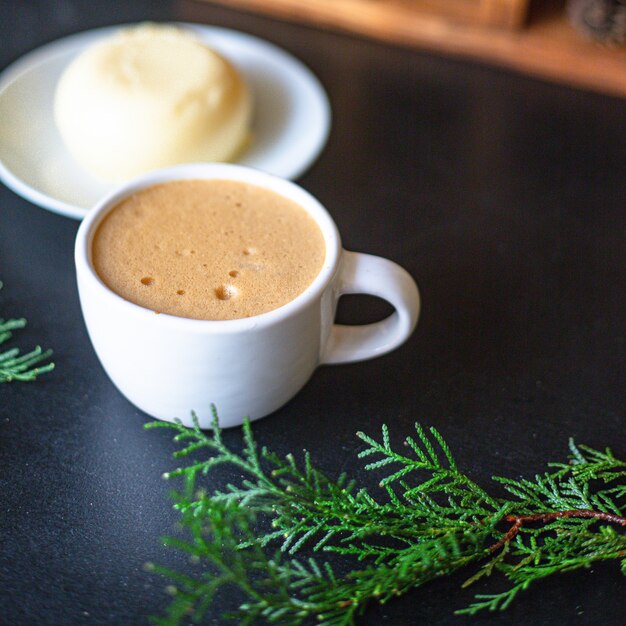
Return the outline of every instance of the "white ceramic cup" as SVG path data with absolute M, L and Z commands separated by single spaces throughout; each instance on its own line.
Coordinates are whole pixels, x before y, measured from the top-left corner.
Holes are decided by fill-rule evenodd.
M 416 325 L 420 306 L 418 289 L 410 275 L 400 266 L 383 258 L 343 250 L 336 226 L 328 213 L 316 199 L 296 184 L 253 169 L 235 165 L 206 163 L 183 165 L 150 173 L 123 185 L 96 205 L 84 219 L 78 230 L 75 248 L 75 261 L 81 306 L 90 338 L 104 369 L 122 394 L 136 406 L 153 417 L 170 421 L 178 417 L 189 426 L 192 410 L 197 414 L 201 428 L 210 427 L 212 403 L 217 407 L 221 427 L 240 425 L 244 416 L 254 420 L 272 413 L 293 397 L 306 383 L 318 365 L 354 362 L 380 356 L 396 348 L 408 338 Z M 296 202 L 314 218 L 322 231 L 326 246 L 326 255 L 322 270 L 304 292 L 290 302 L 272 311 L 248 318 L 223 321 L 193 320 L 154 312 L 125 300 L 107 287 L 95 272 L 91 258 L 91 243 L 98 224 L 124 197 L 151 185 L 179 179 L 225 179 L 243 181 L 269 189 Z M 391 303 L 396 311 L 383 321 L 361 326 L 334 325 L 335 312 L 340 295 L 353 293 L 377 295 Z

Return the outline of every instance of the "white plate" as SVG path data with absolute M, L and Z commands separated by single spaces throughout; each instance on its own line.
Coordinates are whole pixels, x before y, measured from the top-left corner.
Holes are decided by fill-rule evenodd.
M 93 178 L 76 163 L 66 150 L 53 120 L 52 104 L 57 81 L 61 73 L 74 56 L 96 41 L 115 32 L 120 25 L 84 32 L 55 41 L 25 55 L 0 74 L 0 178 L 17 193 L 34 203 L 55 212 L 78 219 L 114 186 Z M 233 62 L 244 75 L 252 89 L 254 99 L 253 140 L 247 151 L 239 158 L 238 163 L 260 169 L 285 178 L 296 178 L 310 166 L 324 147 L 330 127 L 330 109 L 326 93 L 315 76 L 303 64 L 281 49 L 256 37 L 227 29 L 191 24 L 180 25 L 191 29 L 203 40 Z

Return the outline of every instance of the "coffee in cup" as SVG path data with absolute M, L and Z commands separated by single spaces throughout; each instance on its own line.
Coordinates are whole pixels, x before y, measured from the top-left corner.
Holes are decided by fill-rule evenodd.
M 343 250 L 337 227 L 324 207 L 307 191 L 291 182 L 253 169 L 229 164 L 206 163 L 184 165 L 152 172 L 123 185 L 96 205 L 83 220 L 76 236 L 75 256 L 78 287 L 84 319 L 95 351 L 111 380 L 132 403 L 151 416 L 169 421 L 178 418 L 190 426 L 194 410 L 203 429 L 211 426 L 213 404 L 217 409 L 222 427 L 239 425 L 246 416 L 253 420 L 274 412 L 298 393 L 319 365 L 353 362 L 378 357 L 398 347 L 412 334 L 421 307 L 417 287 L 408 272 L 389 259 Z M 217 235 L 197 225 L 210 209 L 174 212 L 160 223 L 157 209 L 147 209 L 161 192 L 180 206 L 191 189 L 203 197 L 207 189 L 214 196 L 247 197 L 246 204 L 253 209 L 246 229 Z M 338 300 L 344 293 L 380 296 L 394 306 L 394 313 L 382 321 L 358 326 L 334 324 Z M 253 309 L 237 311 L 233 319 L 196 319 L 180 306 L 188 294 L 203 314 L 213 305 L 243 303 L 256 287 Z M 283 273 L 265 283 L 252 281 L 239 295 L 221 300 L 243 275 L 260 276 L 263 269 L 245 265 L 273 257 L 275 264 Z M 155 294 L 160 283 L 164 286 L 165 300 L 133 302 L 134 294 L 124 292 L 125 281 L 142 294 Z M 211 246 L 217 273 L 196 294 L 194 281 L 208 265 Z M 152 216 L 150 228 L 143 228 L 143 211 Z M 288 216 L 292 227 L 283 230 L 277 225 Z M 283 243 L 291 256 L 279 264 Z M 161 230 L 175 233 L 171 241 L 157 232 Z M 226 248 L 220 241 L 230 238 L 237 244 Z M 273 299 L 276 292 L 284 295 L 285 303 Z M 271 206 L 264 216 L 259 206 L 266 203 Z M 175 307 L 165 312 L 166 299 Z M 187 233 L 196 230 L 200 233 L 198 239 Z M 179 262 L 181 273 L 172 272 Z
M 293 300 L 309 286 L 321 270 L 326 253 L 324 238 L 315 220 L 297 203 L 268 189 L 241 181 L 215 179 L 170 181 L 140 190 L 124 199 L 108 213 L 96 230 L 92 244 L 92 258 L 95 271 L 110 289 L 125 299 L 153 311 L 192 319 L 223 320 L 246 318 L 271 311 Z

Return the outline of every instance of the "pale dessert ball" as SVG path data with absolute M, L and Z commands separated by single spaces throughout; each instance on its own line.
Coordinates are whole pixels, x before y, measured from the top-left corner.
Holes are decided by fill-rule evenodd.
M 64 71 L 57 85 L 54 104 L 55 120 L 66 147 L 78 163 L 98 178 L 110 181 L 121 181 L 150 170 L 185 162 L 233 160 L 244 147 L 248 139 L 251 114 L 251 97 L 248 87 L 233 65 L 189 32 L 170 25 L 145 24 L 123 30 L 85 50 Z

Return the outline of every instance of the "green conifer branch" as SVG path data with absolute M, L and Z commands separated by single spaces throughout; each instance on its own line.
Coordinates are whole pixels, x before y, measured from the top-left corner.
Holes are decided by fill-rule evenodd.
M 176 441 L 183 446 L 174 455 L 189 462 L 165 476 L 183 478 L 183 488 L 173 496 L 187 539 L 167 538 L 166 544 L 189 555 L 196 573 L 187 576 L 155 565 L 152 569 L 170 579 L 173 598 L 165 616 L 153 620 L 162 626 L 200 620 L 210 611 L 215 594 L 223 588 L 236 588 L 244 599 L 229 617 L 237 623 L 303 624 L 313 618 L 325 626 L 351 625 L 371 601 L 383 603 L 439 577 L 474 564 L 479 567 L 465 583 L 466 587 L 486 576 L 501 576 L 509 587 L 500 594 L 477 595 L 474 603 L 456 613 L 472 615 L 483 610 L 505 610 L 521 591 L 552 574 L 584 568 L 601 561 L 619 560 L 626 575 L 626 463 L 616 458 L 609 449 L 599 451 L 569 442 L 570 462 L 549 464 L 550 471 L 530 479 L 493 478 L 510 494 L 506 499 L 491 495 L 460 470 L 440 432 L 415 425 L 415 436 L 405 438 L 406 453 L 394 450 L 386 425 L 379 441 L 362 433 L 356 434 L 367 446 L 357 456 L 368 460 L 365 469 L 384 474 L 379 481 L 382 496 L 376 496 L 341 474 L 335 481 L 315 467 L 307 451 L 299 462 L 291 453 L 283 457 L 256 445 L 249 422 L 243 425 L 243 451 L 239 454 L 226 447 L 214 412 L 212 433 L 202 432 L 195 417 L 192 429 L 177 423 L 153 422 L 146 426 L 174 429 Z M 240 481 L 209 490 L 205 476 L 224 463 L 243 473 Z M 347 573 L 337 576 L 329 564 L 312 556 L 323 553 L 333 553 Z M 207 455 L 201 462 L 194 459 L 199 452 Z
M 47 361 L 52 354 L 51 350 L 42 350 L 40 346 L 36 346 L 33 350 L 21 356 L 18 348 L 12 348 L 0 353 L 0 383 L 15 381 L 27 382 L 35 380 L 39 375 L 54 370 L 54 363 L 37 366 L 37 364 Z M 0 346 L 12 337 L 14 330 L 23 328 L 27 325 L 24 318 L 6 320 L 0 317 Z M 2 282 L 0 282 L 0 290 L 2 287 Z

